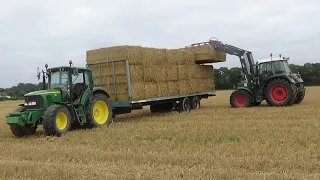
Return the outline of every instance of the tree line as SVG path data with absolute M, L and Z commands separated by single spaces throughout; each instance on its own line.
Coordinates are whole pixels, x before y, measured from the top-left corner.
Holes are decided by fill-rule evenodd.
M 242 70 L 238 67 L 230 68 L 222 67 L 214 70 L 215 86 L 217 90 L 222 90 L 233 89 L 236 84 L 238 83 L 240 74 Z M 303 65 L 298 65 L 290 64 L 291 70 L 295 73 L 299 73 L 302 77 L 305 82 L 305 86 L 320 86 L 320 63 L 306 63 Z M 33 91 L 37 91 L 42 89 L 42 83 L 37 84 L 27 83 L 19 83 L 19 84 L 10 88 L 0 88 L 0 92 L 4 92 L 9 95 L 13 99 L 22 99 L 25 94 Z

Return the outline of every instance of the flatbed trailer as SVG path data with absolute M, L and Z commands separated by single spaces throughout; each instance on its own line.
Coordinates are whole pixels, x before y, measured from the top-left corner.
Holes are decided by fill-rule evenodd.
M 216 90 L 212 89 L 211 91 L 203 92 L 199 92 L 187 94 L 183 94 L 170 96 L 154 97 L 144 99 L 134 100 L 110 100 L 113 111 L 113 117 L 120 114 L 125 114 L 130 113 L 135 110 L 143 109 L 144 106 L 149 106 L 152 113 L 160 112 L 179 111 L 177 112 L 189 111 L 193 109 L 197 109 L 200 108 L 200 103 L 201 99 L 206 99 L 212 96 L 216 96 Z M 130 69 L 129 60 L 118 60 L 116 61 L 111 61 L 111 65 L 113 84 L 113 88 L 116 94 L 118 89 L 116 81 L 117 81 L 117 77 L 114 63 L 116 62 L 123 61 L 125 64 L 126 74 L 126 78 L 128 97 L 132 97 L 132 92 Z M 102 68 L 100 68 L 101 63 L 96 64 L 98 66 L 99 84 L 95 86 L 104 89 L 102 83 Z M 214 79 L 212 79 L 212 83 L 214 83 Z
M 200 108 L 200 103 L 201 99 L 206 99 L 211 96 L 216 96 L 216 92 L 212 91 L 214 92 L 208 92 L 192 94 L 176 96 L 159 97 L 146 99 L 145 100 L 127 101 L 112 101 L 111 103 L 113 110 L 113 115 L 115 118 L 115 115 L 120 114 L 132 113 L 132 110 L 136 110 L 143 109 L 144 106 L 150 106 L 151 113 L 152 112 L 158 112 L 179 111 L 177 112 L 185 111 L 189 111 L 193 109 L 197 109 Z

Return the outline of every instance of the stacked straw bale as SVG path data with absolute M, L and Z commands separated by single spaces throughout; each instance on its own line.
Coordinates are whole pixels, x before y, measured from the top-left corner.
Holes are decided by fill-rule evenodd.
M 110 94 L 112 100 L 141 100 L 149 98 L 180 95 L 204 92 L 209 92 L 214 90 L 214 86 L 213 67 L 209 65 L 198 65 L 194 62 L 204 60 L 214 62 L 220 62 L 225 61 L 226 56 L 222 53 L 213 51 L 210 47 L 206 46 L 184 48 L 178 49 L 159 49 L 136 46 L 117 46 L 87 51 L 87 63 L 93 71 L 94 81 L 95 85 L 99 86 L 101 82 L 101 86 Z M 129 97 L 128 92 L 126 68 L 125 60 L 129 60 L 129 66 L 132 96 Z M 115 70 L 113 76 L 112 63 Z

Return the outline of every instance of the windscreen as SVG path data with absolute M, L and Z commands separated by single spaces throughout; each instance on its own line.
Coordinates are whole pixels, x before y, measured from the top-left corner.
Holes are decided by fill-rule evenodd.
M 273 62 L 273 65 L 275 74 L 287 73 L 290 74 L 291 72 L 291 70 L 288 62 L 286 61 L 277 61 Z
M 59 87 L 66 88 L 67 90 L 68 84 L 68 71 L 54 71 L 56 72 L 51 72 L 50 76 L 49 77 L 49 88 L 51 89 Z

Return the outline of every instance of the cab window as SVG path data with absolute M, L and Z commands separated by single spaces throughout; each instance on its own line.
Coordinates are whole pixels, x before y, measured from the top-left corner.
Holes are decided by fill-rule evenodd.
M 261 64 L 260 65 L 260 72 L 259 70 L 260 75 L 272 75 L 273 73 L 272 67 L 271 63 L 263 63 Z

